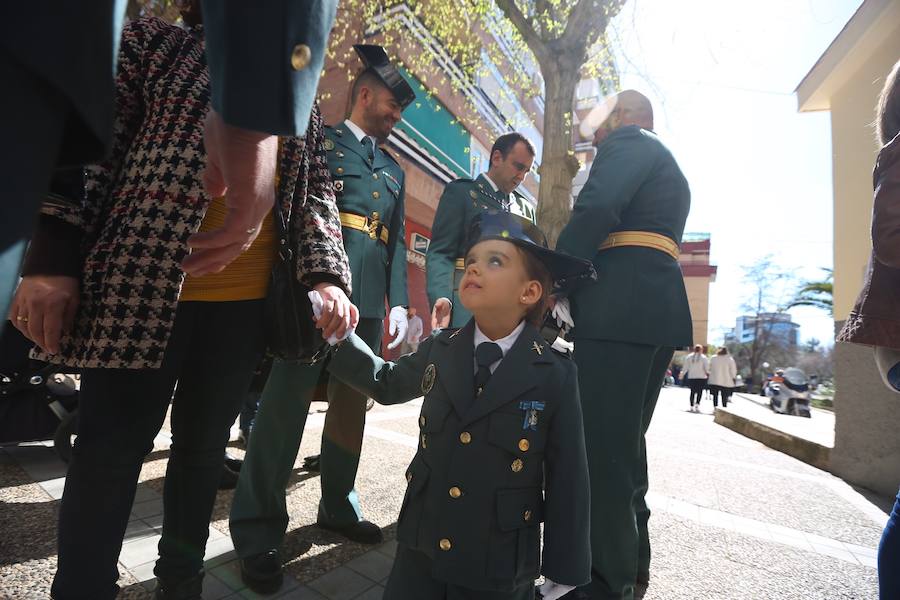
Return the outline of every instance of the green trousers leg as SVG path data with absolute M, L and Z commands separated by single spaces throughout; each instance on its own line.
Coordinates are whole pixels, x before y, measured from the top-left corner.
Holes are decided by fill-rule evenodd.
M 591 481 L 591 524 L 592 580 L 588 591 L 594 599 L 632 599 L 639 568 L 649 571 L 649 540 L 647 536 L 648 509 L 644 499 L 647 489 L 645 433 L 650 423 L 665 371 L 673 353 L 673 348 L 587 339 L 576 339 L 574 360 L 578 366 L 586 445 Z
M 362 519 L 362 513 L 355 488 L 355 480 L 358 469 L 365 424 L 367 397 L 334 378 L 330 378 L 327 389 L 329 404 L 324 426 L 320 458 L 320 468 L 322 492 L 318 513 L 319 522 L 340 526 L 352 524 Z M 356 332 L 376 354 L 380 353 L 383 325 L 381 319 L 363 318 L 359 323 Z
M 246 557 L 271 549 L 280 547 L 288 524 L 285 489 L 296 459 L 314 389 L 322 370 L 322 365 L 309 366 L 275 360 L 261 397 L 259 408 L 233 500 L 230 516 L 230 531 L 238 556 Z

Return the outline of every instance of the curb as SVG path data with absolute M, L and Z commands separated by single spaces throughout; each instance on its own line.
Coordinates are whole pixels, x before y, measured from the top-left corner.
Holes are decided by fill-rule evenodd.
M 714 422 L 743 435 L 813 466 L 826 471 L 830 471 L 830 456 L 831 448 L 819 444 L 775 429 L 717 407 L 714 414 Z

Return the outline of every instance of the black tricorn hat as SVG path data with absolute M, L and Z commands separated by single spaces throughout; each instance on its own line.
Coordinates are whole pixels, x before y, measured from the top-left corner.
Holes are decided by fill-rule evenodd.
M 392 93 L 403 110 L 415 100 L 415 94 L 412 88 L 389 59 L 387 54 L 383 47 L 377 45 L 355 44 L 354 47 L 365 67 L 375 73 Z
M 552 250 L 548 246 L 545 234 L 528 219 L 506 211 L 488 210 L 475 217 L 470 228 L 466 252 L 481 241 L 496 239 L 510 242 L 527 252 L 531 253 L 546 266 L 557 288 L 565 289 L 578 280 L 595 279 L 596 274 L 590 261 Z

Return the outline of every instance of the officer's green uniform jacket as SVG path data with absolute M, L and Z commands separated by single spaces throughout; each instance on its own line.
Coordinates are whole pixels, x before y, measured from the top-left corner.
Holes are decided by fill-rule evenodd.
M 597 273 L 596 281 L 584 283 L 571 297 L 576 338 L 600 339 L 658 346 L 686 347 L 692 343 L 692 323 L 682 273 L 677 260 L 660 251 L 642 247 L 621 247 L 598 251 L 600 245 L 610 233 L 618 231 L 646 231 L 665 235 L 680 244 L 690 205 L 690 191 L 686 180 L 671 153 L 652 132 L 633 125 L 614 130 L 598 147 L 588 180 L 575 202 L 570 220 L 558 238 L 557 249 L 592 261 Z
M 502 210 L 505 199 L 500 191 L 495 191 L 483 174 L 474 179 L 458 179 L 447 184 L 440 199 L 433 223 L 431 240 L 426 255 L 426 285 L 429 302 L 432 307 L 439 298 L 443 297 L 453 301 L 451 327 L 460 328 L 471 319 L 471 313 L 463 307 L 459 300 L 458 289 L 463 272 L 455 268 L 457 259 L 464 258 L 468 233 L 473 219 L 482 212 L 489 209 Z M 534 210 L 526 199 L 514 191 L 514 205 L 510 210 L 535 222 Z
M 347 126 L 343 123 L 333 127 L 327 127 L 325 132 L 328 165 L 332 174 L 339 211 L 372 218 L 374 213 L 389 232 L 387 245 L 365 232 L 347 227 L 342 228 L 345 249 L 349 259 L 352 275 L 352 290 L 351 301 L 358 307 L 361 318 L 385 318 L 385 296 L 391 307 L 408 305 L 404 216 L 404 173 L 394 158 L 382 149 L 376 147 L 374 164 L 370 163 L 366 149 Z
M 417 352 L 402 357 L 395 363 L 377 358 L 355 334 L 337 348 L 329 365 L 330 373 L 382 404 L 397 404 L 425 395 L 420 416 L 419 448 L 407 471 L 408 487 L 398 520 L 397 541 L 431 558 L 433 579 L 473 589 L 500 592 L 531 585 L 540 572 L 557 583 L 579 585 L 590 580 L 589 519 L 589 486 L 575 364 L 551 351 L 534 326 L 527 325 L 494 372 L 479 398 L 474 398 L 474 319 L 464 327 L 457 331 L 444 330 L 424 341 Z M 530 426 L 523 403 L 540 402 Z M 545 523 L 542 567 L 539 523 Z M 420 598 L 414 589 L 399 597 Z

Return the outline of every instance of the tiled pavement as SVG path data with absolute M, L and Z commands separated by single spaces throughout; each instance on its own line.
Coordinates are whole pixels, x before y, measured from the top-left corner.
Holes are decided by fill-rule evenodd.
M 709 412 L 699 415 L 687 412 L 686 389 L 665 389 L 649 434 L 651 534 L 655 547 L 649 599 L 698 598 L 875 598 L 875 550 L 886 513 L 845 482 L 713 424 Z M 6 540 L 0 538 L 0 598 L 44 598 L 54 569 L 52 512 L 62 491 L 64 468 L 45 445 L 29 445 L 0 451 L 0 530 L 8 531 Z M 319 480 L 298 470 L 287 491 L 292 517 L 285 587 L 274 597 L 319 600 L 380 599 L 396 545 L 392 540 L 373 550 L 324 535 L 313 527 Z M 417 402 L 398 407 L 377 407 L 369 414 L 366 443 L 357 483 L 367 517 L 382 526 L 390 539 L 403 490 L 403 468 L 416 447 Z M 164 431 L 145 469 L 120 559 L 122 598 L 146 598 L 153 583 L 152 569 L 161 525 L 160 475 L 164 470 L 167 436 Z M 204 598 L 211 600 L 259 597 L 242 585 L 227 529 L 227 510 L 231 493 L 222 492 L 210 528 Z M 300 457 L 315 451 L 322 424 L 322 413 L 311 414 Z M 40 550 L 22 552 L 18 545 L 31 543 L 25 536 L 35 536 Z M 31 518 L 24 504 L 42 508 Z

